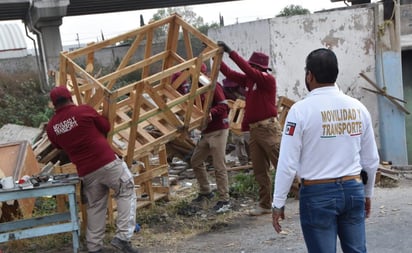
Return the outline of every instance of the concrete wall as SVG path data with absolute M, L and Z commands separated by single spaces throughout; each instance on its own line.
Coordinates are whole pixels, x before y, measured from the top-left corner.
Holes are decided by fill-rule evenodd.
M 16 73 L 30 71 L 38 72 L 38 66 L 37 68 L 36 58 L 33 56 L 24 56 L 26 57 L 18 58 L 0 59 L 0 72 L 7 73 Z
M 270 56 L 272 69 L 278 84 L 278 96 L 286 96 L 295 100 L 303 98 L 307 93 L 304 81 L 304 74 L 305 58 L 312 50 L 322 47 L 330 47 L 336 54 L 338 58 L 340 71 L 337 82 L 341 90 L 345 93 L 360 100 L 367 106 L 371 113 L 375 129 L 375 134 L 379 134 L 379 119 L 376 94 L 366 91 L 362 87 L 373 89 L 358 73 L 363 72 L 371 79 L 375 81 L 375 25 L 374 8 L 350 8 L 305 15 L 275 18 L 223 27 L 209 31 L 208 36 L 214 40 L 222 40 L 247 59 L 255 51 L 262 51 Z M 238 69 L 229 58 L 225 55 L 223 60 L 233 68 Z M 379 138 L 377 140 L 379 146 Z

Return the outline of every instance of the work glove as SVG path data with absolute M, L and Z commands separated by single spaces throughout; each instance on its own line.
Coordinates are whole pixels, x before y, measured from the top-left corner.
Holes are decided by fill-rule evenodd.
M 226 43 L 222 41 L 218 41 L 217 43 L 219 47 L 223 47 L 221 48 L 225 51 L 223 52 L 230 53 L 232 50 Z

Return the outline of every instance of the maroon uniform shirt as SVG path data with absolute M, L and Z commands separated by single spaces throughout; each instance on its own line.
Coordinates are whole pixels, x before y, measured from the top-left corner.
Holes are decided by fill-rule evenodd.
M 242 131 L 249 131 L 249 124 L 257 122 L 268 118 L 277 116 L 276 97 L 276 81 L 273 75 L 266 72 L 263 72 L 250 66 L 251 65 L 233 50 L 229 55 L 229 56 L 238 66 L 244 73 L 237 72 L 231 69 L 222 61 L 220 70 L 227 78 L 232 80 L 245 88 L 245 103 L 246 101 L 245 114 L 242 123 Z
M 110 125 L 107 119 L 97 113 L 95 109 L 87 105 L 68 105 L 58 109 L 47 125 L 47 134 L 50 141 L 56 148 L 63 149 L 67 154 L 72 162 L 76 165 L 79 176 L 84 176 L 111 162 L 116 159 L 115 153 L 110 146 L 106 139 L 106 135 L 110 129 Z
M 229 128 L 228 115 L 229 110 L 222 86 L 218 83 L 217 83 L 215 88 L 214 93 L 212 104 L 210 110 L 210 114 L 212 115 L 212 119 L 208 124 L 206 128 L 201 132 L 206 133 L 208 133 L 219 130 Z

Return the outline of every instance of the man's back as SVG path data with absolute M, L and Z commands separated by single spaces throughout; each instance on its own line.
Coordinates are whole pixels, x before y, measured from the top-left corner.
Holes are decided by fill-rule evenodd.
M 293 163 L 288 165 L 299 169 L 298 173 L 300 177 L 307 179 L 334 178 L 348 175 L 357 174 L 362 169 L 362 165 L 370 159 L 369 157 L 361 157 L 361 150 L 366 154 L 375 154 L 366 149 L 376 148 L 374 145 L 364 145 L 374 139 L 370 116 L 364 105 L 357 100 L 346 95 L 339 91 L 335 86 L 329 87 L 319 88 L 313 91 L 304 99 L 294 104 L 289 112 L 286 124 L 287 131 L 282 140 L 282 144 L 286 147 L 290 145 L 296 145 L 296 142 L 300 142 L 301 150 L 301 154 L 300 159 L 293 159 Z M 296 137 L 301 135 L 301 139 Z
M 71 104 L 58 109 L 55 114 L 49 122 L 47 126 L 47 133 L 50 140 L 57 148 L 61 148 L 66 152 L 70 159 L 77 167 L 80 176 L 87 174 L 114 160 L 115 156 L 114 152 L 107 141 L 105 136 L 110 128 L 109 122 L 101 116 L 92 108 L 86 105 L 82 105 L 78 106 Z

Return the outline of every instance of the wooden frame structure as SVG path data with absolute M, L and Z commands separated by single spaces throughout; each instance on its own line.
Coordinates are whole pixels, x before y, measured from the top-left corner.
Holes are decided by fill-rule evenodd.
M 138 207 L 152 204 L 156 200 L 169 195 L 169 188 L 165 181 L 168 176 L 168 165 L 165 145 L 175 139 L 183 138 L 190 131 L 197 128 L 201 129 L 205 126 L 210 105 L 212 101 L 223 52 L 216 43 L 187 23 L 179 15 L 175 14 L 168 17 L 144 26 L 138 29 L 98 43 L 93 43 L 84 48 L 69 52 L 62 52 L 60 56 L 60 69 L 56 79 L 60 85 L 66 85 L 72 93 L 74 102 L 78 104 L 87 104 L 93 107 L 110 121 L 111 129 L 107 138 L 112 147 L 125 161 L 130 169 L 136 161 L 144 162 L 144 167 L 135 176 L 135 180 L 138 196 L 146 196 L 138 200 Z M 126 41 L 130 41 L 129 47 L 123 58 L 115 67 L 114 72 L 101 74 L 95 65 L 95 53 L 108 47 L 117 45 Z M 154 52 L 152 45 L 155 40 L 155 34 L 157 30 L 167 31 L 167 36 L 164 51 L 160 52 Z M 186 94 L 181 94 L 176 90 L 184 80 L 192 82 L 190 92 Z M 201 52 L 195 56 L 192 43 L 200 43 L 203 47 Z M 210 73 L 206 75 L 200 72 L 202 64 L 210 65 Z M 182 38 L 185 50 L 179 55 L 178 48 L 178 43 Z M 112 223 L 113 206 L 109 205 L 109 222 Z M 159 163 L 153 164 L 151 160 L 153 156 L 158 156 Z M 172 75 L 177 72 L 182 72 L 176 80 L 172 80 Z M 164 183 L 160 186 L 155 184 L 160 180 Z M 138 49 L 143 49 L 143 53 Z
M 100 111 L 111 123 L 111 130 L 108 139 L 117 153 L 125 157 L 126 162 L 130 167 L 133 160 L 157 149 L 162 145 L 177 137 L 182 132 L 186 132 L 203 126 L 213 94 L 222 56 L 222 52 L 216 44 L 175 14 L 167 18 L 152 23 L 141 28 L 99 43 L 74 51 L 61 54 L 60 63 L 59 84 L 65 84 L 72 90 L 74 97 L 78 104 L 88 104 Z M 99 50 L 128 40 L 132 40 L 129 49 L 115 71 L 96 78 L 93 74 L 94 53 Z M 164 29 L 168 28 L 168 36 L 164 51 L 155 54 L 152 50 L 153 34 L 156 29 Z M 123 77 L 136 72 L 141 72 L 141 78 L 116 89 L 117 82 Z M 190 93 L 182 95 L 175 90 L 184 79 L 192 81 Z M 194 56 L 191 44 L 192 39 L 198 39 L 204 45 L 204 49 L 199 56 Z M 181 29 L 186 49 L 186 59 L 176 51 Z M 213 58 L 210 76 L 206 76 L 200 73 L 201 65 Z M 141 43 L 145 43 L 144 59 L 133 62 L 133 57 Z M 151 76 L 150 72 L 155 64 L 161 64 L 161 69 Z M 171 84 L 171 75 L 177 72 L 184 73 Z M 149 132 L 155 129 L 162 134 L 154 136 Z M 84 69 L 77 61 L 86 60 Z M 201 102 L 200 95 L 205 96 L 205 103 Z M 197 84 L 205 80 L 202 87 Z

